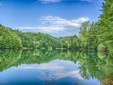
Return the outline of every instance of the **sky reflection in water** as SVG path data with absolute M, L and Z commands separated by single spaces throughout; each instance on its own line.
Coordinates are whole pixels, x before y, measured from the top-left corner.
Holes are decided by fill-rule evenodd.
M 37 64 L 24 64 L 20 65 L 17 67 L 15 67 L 15 66 L 8 69 L 0 73 L 0 85 L 79 85 L 77 84 L 82 85 L 100 85 L 100 82 L 96 79 L 94 79 L 90 78 L 89 80 L 85 80 L 81 77 L 79 67 L 79 63 L 78 61 L 75 65 L 75 63 L 68 60 L 60 60 L 58 59 L 51 61 L 47 63 Z

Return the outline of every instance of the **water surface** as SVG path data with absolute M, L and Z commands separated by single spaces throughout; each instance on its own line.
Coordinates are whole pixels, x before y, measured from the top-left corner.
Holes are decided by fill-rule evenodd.
M 99 53 L 89 52 L 83 52 L 77 51 L 79 52 L 73 51 L 75 52 L 65 51 L 60 51 L 58 50 L 54 51 L 50 51 L 32 50 L 23 50 L 17 51 L 9 50 L 5 50 L 0 52 L 0 85 L 99 85 L 103 84 L 112 85 L 112 81 L 113 79 L 112 75 L 113 73 L 113 69 L 112 54 Z

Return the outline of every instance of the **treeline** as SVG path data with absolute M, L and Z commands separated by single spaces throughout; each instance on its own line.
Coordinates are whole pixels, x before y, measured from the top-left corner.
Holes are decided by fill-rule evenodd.
M 25 33 L 18 30 L 13 30 L 10 28 L 6 27 L 2 25 L 0 25 L 0 48 L 2 49 L 6 48 L 9 49 L 7 48 L 12 49 L 16 49 L 27 48 L 31 49 L 35 48 L 44 49 L 55 49 L 57 47 L 61 47 L 59 41 L 58 43 L 58 39 L 54 37 L 47 34 L 39 33 L 35 33 L 27 32 Z
M 68 48 L 72 48 L 74 49 L 78 48 L 83 50 L 83 49 L 99 51 L 108 51 L 112 52 L 113 50 L 113 0 L 104 0 L 102 8 L 102 13 L 99 18 L 99 19 L 96 23 L 84 22 L 80 28 L 80 31 L 78 36 L 75 35 L 75 36 L 70 37 L 70 39 L 68 38 L 63 38 L 62 41 L 63 39 L 63 44 L 62 44 L 65 48 L 65 44 Z

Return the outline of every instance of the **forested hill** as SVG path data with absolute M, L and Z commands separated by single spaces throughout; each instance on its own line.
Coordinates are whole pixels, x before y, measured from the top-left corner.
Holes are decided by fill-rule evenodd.
M 82 23 L 82 26 L 80 27 L 80 31 L 78 36 L 74 35 L 74 36 L 58 38 L 56 38 L 47 34 L 38 33 L 34 33 L 28 32 L 27 33 L 21 32 L 17 30 L 13 30 L 2 25 L 0 25 L 0 48 L 17 48 L 15 49 L 22 48 L 33 48 L 48 49 L 52 49 L 61 48 L 70 49 L 91 50 L 106 52 L 105 51 L 113 52 L 113 0 L 104 0 L 104 2 L 102 8 L 102 14 L 100 16 L 99 20 L 95 23 L 86 22 Z
M 35 48 L 44 49 L 53 49 L 57 47 L 61 47 L 59 42 L 57 38 L 54 37 L 47 34 L 39 33 L 35 33 L 27 32 L 25 33 L 17 30 L 13 30 L 10 28 L 6 27 L 2 25 L 0 25 L 0 48 L 2 49 L 6 48 L 13 49 L 18 49 L 25 48 L 29 49 L 27 48 L 31 49 Z

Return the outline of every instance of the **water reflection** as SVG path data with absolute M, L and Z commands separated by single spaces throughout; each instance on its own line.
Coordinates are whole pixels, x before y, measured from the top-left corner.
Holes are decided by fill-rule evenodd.
M 113 75 L 112 77 L 113 71 L 113 58 L 112 53 L 107 54 L 103 53 L 86 52 L 82 52 L 78 51 L 79 52 L 61 51 L 59 50 L 55 51 L 51 51 L 33 50 L 23 50 L 16 51 L 10 50 L 0 51 L 0 85 L 101 85 L 112 85 L 113 83 Z

